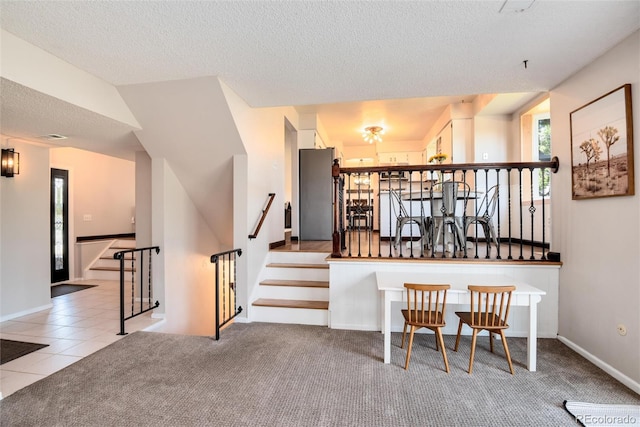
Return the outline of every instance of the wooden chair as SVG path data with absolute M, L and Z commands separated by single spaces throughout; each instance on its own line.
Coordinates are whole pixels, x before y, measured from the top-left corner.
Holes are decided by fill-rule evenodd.
M 509 312 L 511 300 L 511 293 L 517 288 L 514 286 L 483 286 L 469 285 L 468 288 L 471 293 L 471 312 L 458 312 L 454 313 L 460 318 L 454 351 L 458 350 L 463 322 L 473 329 L 469 367 L 468 373 L 472 373 L 477 334 L 480 330 L 487 330 L 489 333 L 490 349 L 493 354 L 493 334 L 499 334 L 503 344 L 510 371 L 513 376 L 514 373 L 506 338 L 503 331 L 508 328 L 507 320 Z
M 405 283 L 404 286 L 407 291 L 407 309 L 403 309 L 402 312 L 405 320 L 403 330 L 401 349 L 404 347 L 407 326 L 411 326 L 408 346 L 405 364 L 405 370 L 408 369 L 415 330 L 423 327 L 434 331 L 437 337 L 436 344 L 436 349 L 440 348 L 442 352 L 446 372 L 449 373 L 449 368 L 448 361 L 442 335 L 441 328 L 445 326 L 445 308 L 447 291 L 451 286 L 447 284 L 417 284 Z

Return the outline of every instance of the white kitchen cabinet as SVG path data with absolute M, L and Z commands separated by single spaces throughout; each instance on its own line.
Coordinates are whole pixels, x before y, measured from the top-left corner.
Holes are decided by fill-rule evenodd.
M 422 164 L 422 152 L 418 151 L 419 152 L 398 152 L 378 153 L 378 164 L 397 164 L 401 165 L 405 164 L 412 165 L 417 165 Z

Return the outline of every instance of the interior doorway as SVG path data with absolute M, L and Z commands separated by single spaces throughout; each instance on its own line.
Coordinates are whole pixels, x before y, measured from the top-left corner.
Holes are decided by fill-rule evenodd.
M 51 283 L 55 283 L 67 280 L 69 280 L 69 236 L 68 175 L 67 170 L 51 168 L 50 224 L 51 258 Z

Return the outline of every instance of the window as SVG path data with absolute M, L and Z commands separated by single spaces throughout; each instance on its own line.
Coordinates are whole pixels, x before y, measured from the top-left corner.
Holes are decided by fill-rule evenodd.
M 536 161 L 549 161 L 551 158 L 551 122 L 549 112 L 546 113 L 534 115 L 532 122 L 533 126 L 532 133 L 532 158 Z M 534 177 L 534 188 L 537 189 L 537 197 L 548 197 L 550 192 L 550 178 L 551 172 L 549 168 L 538 170 L 537 176 Z

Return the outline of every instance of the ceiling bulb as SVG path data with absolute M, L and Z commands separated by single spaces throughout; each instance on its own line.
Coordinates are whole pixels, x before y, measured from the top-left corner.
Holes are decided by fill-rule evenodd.
M 364 129 L 363 136 L 364 141 L 370 144 L 374 142 L 382 143 L 382 138 L 381 136 L 384 132 L 383 128 L 379 126 L 369 126 Z

